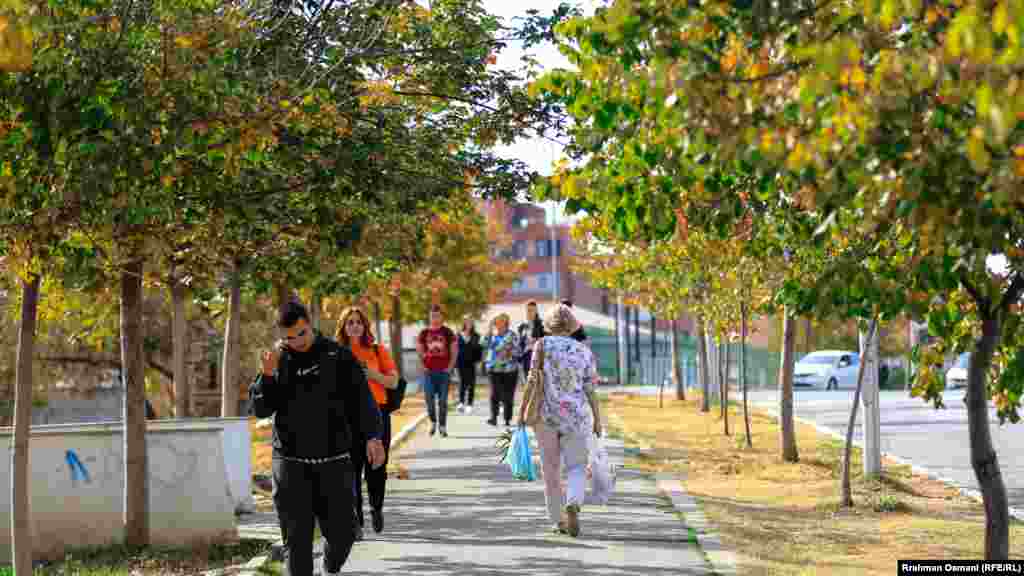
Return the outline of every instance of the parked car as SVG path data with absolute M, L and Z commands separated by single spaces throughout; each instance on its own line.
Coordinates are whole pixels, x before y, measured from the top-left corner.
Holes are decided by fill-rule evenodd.
M 961 388 L 965 388 L 967 384 L 967 371 L 970 357 L 970 353 L 965 352 L 960 355 L 954 364 L 946 373 L 946 385 L 947 389 Z
M 805 387 L 829 390 L 833 390 L 841 388 L 855 388 L 859 363 L 859 353 L 850 351 L 825 350 L 812 352 L 799 360 L 796 364 L 794 370 L 794 387 Z

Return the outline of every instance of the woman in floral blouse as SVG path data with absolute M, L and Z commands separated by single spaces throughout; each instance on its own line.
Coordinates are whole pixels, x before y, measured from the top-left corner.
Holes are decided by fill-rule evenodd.
M 545 327 L 548 334 L 535 344 L 533 356 L 535 360 L 531 369 L 530 382 L 543 382 L 543 402 L 540 407 L 540 421 L 533 425 L 540 449 L 545 489 L 545 498 L 549 514 L 558 531 L 576 537 L 579 533 L 578 515 L 584 499 L 585 485 L 585 470 L 589 456 L 587 440 L 592 433 L 600 436 L 601 430 L 599 406 L 593 390 L 598 374 L 595 356 L 587 346 L 573 339 L 571 335 L 578 327 L 578 323 L 569 308 L 563 304 L 550 311 L 545 318 Z M 567 469 L 568 477 L 563 520 L 562 515 L 563 499 L 560 480 L 560 464 L 564 460 Z M 520 409 L 519 422 L 525 422 L 525 401 Z M 543 363 L 542 380 L 539 371 L 538 363 Z M 535 361 L 543 352 L 543 362 Z
M 518 378 L 518 335 L 509 329 L 510 319 L 507 314 L 500 314 L 493 321 L 484 340 L 484 347 L 487 351 L 484 362 L 485 368 L 489 375 L 492 387 L 491 394 L 491 417 L 487 422 L 493 426 L 497 425 L 499 403 L 503 404 L 503 414 L 506 426 L 511 426 L 515 390 Z

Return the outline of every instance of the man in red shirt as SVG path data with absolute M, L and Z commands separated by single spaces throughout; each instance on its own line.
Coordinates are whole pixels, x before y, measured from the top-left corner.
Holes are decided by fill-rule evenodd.
M 433 436 L 437 432 L 439 419 L 441 436 L 446 437 L 447 408 L 450 374 L 458 357 L 458 340 L 454 332 L 443 324 L 443 315 L 439 305 L 433 304 L 430 310 L 430 326 L 421 331 L 417 339 L 417 351 L 425 373 L 425 395 L 431 426 L 430 435 Z

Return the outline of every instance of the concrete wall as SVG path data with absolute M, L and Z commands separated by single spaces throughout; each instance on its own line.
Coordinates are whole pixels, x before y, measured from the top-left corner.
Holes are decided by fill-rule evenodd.
M 109 545 L 123 541 L 124 472 L 123 463 L 123 425 L 114 422 L 33 427 L 30 442 L 30 504 L 34 537 L 34 557 L 41 559 L 61 557 L 67 548 Z M 156 545 L 187 546 L 236 537 L 235 508 L 225 464 L 223 424 L 149 422 L 147 434 L 151 542 Z M 0 498 L 0 561 L 9 562 L 11 557 L 11 498 Z M 12 445 L 10 427 L 0 430 L 3 451 L 0 455 L 0 494 L 10 494 Z M 85 468 L 87 476 L 74 473 L 69 457 L 77 458 Z

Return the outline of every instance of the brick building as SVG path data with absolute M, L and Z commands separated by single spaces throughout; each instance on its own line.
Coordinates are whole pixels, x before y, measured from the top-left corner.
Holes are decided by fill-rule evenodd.
M 570 261 L 574 252 L 568 224 L 560 224 L 554 227 L 548 225 L 545 210 L 537 205 L 525 203 L 511 204 L 498 200 L 484 202 L 482 208 L 492 222 L 500 223 L 503 231 L 511 240 L 511 244 L 495 253 L 497 258 L 525 260 L 528 268 L 502 300 L 507 303 L 515 303 L 538 300 L 571 299 L 576 306 L 597 312 L 609 313 L 611 309 L 606 291 L 594 287 L 587 282 L 585 278 L 572 272 L 570 268 Z

